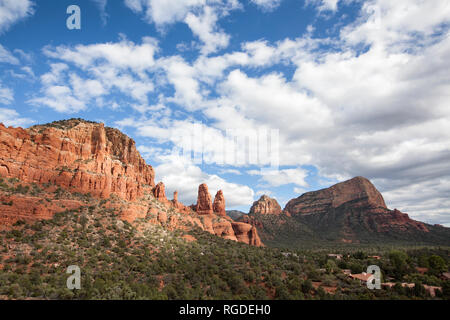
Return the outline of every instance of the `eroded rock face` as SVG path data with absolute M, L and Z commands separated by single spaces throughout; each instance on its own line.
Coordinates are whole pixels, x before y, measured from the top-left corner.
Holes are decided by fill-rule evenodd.
M 209 193 L 208 186 L 205 184 L 201 184 L 199 188 L 197 204 L 190 207 L 198 214 L 203 227 L 203 230 L 222 237 L 226 239 L 235 240 L 252 245 L 261 246 L 262 244 L 257 232 L 256 228 L 249 224 L 240 222 L 234 222 L 231 218 L 226 215 L 225 206 L 225 200 L 222 190 L 218 191 L 216 195 L 213 203 L 211 203 L 211 197 Z
M 40 220 L 51 219 L 55 213 L 79 208 L 84 204 L 81 201 L 64 199 L 54 199 L 50 202 L 42 201 L 42 198 L 23 195 L 9 195 L 7 196 L 0 196 L 0 230 L 9 227 L 19 220 L 25 221 L 31 223 Z
M 262 243 L 255 227 L 249 224 L 240 222 L 233 222 L 232 225 L 235 235 L 238 241 L 246 243 L 250 245 L 257 246 L 262 246 Z
M 213 211 L 218 215 L 224 217 L 226 216 L 225 200 L 222 189 L 221 191 L 220 189 L 215 196 L 214 202 L 213 205 Z
M 8 180 L 8 185 L 4 185 L 0 191 L 0 228 L 7 228 L 18 220 L 32 221 L 52 218 L 55 213 L 86 206 L 86 200 L 93 203 L 103 203 L 98 200 L 108 198 L 102 205 L 107 209 L 113 209 L 123 221 L 158 224 L 169 230 L 180 229 L 189 230 L 194 226 L 226 239 L 260 245 L 256 230 L 251 231 L 252 225 L 246 228 L 244 224 L 236 228 L 239 234 L 239 239 L 229 217 L 225 217 L 225 201 L 222 190 L 218 192 L 213 203 L 206 184 L 200 185 L 197 204 L 193 208 L 195 212 L 178 201 L 178 193 L 175 191 L 173 201 L 166 200 L 165 185 L 161 182 L 155 186 L 153 169 L 140 156 L 136 149 L 134 141 L 115 129 L 107 128 L 102 124 L 76 119 L 72 119 L 26 129 L 18 128 L 7 128 L 0 124 L 0 175 L 4 178 L 16 178 L 26 186 L 41 185 L 38 197 L 29 196 L 25 190 L 23 194 L 12 194 L 3 190 L 8 190 L 15 183 L 13 179 Z M 61 199 L 54 196 L 60 188 L 64 189 Z M 151 192 L 160 203 L 155 204 Z M 92 197 L 80 195 L 91 194 Z M 81 200 L 70 200 L 74 197 Z
M 213 210 L 211 196 L 209 192 L 208 187 L 206 184 L 201 184 L 199 187 L 198 192 L 198 196 L 197 203 L 195 207 L 195 211 L 200 215 L 202 215 L 213 214 Z
M 254 202 L 249 212 L 250 215 L 255 214 L 269 214 L 280 215 L 282 212 L 282 210 L 276 199 L 271 198 L 266 195 L 263 195 L 259 200 Z
M 159 211 L 158 214 L 158 220 L 161 224 L 165 224 L 167 221 L 167 214 L 163 211 Z
M 264 228 L 264 226 L 262 222 L 256 217 L 253 215 L 249 215 L 245 214 L 240 217 L 240 218 L 235 221 L 237 222 L 241 222 L 249 224 L 256 227 L 256 228 L 260 230 Z
M 163 182 L 159 182 L 155 187 L 153 190 L 153 193 L 156 199 L 161 202 L 163 203 L 167 203 L 168 201 L 166 197 L 165 190 L 165 186 Z
M 154 172 L 152 167 L 146 164 L 135 147 L 135 142 L 118 130 L 111 128 L 105 128 L 103 124 L 77 120 L 68 120 L 48 125 L 36 126 L 27 129 L 7 127 L 0 123 L 0 174 L 5 177 L 13 177 L 27 183 L 54 184 L 72 192 L 89 193 L 94 197 L 108 198 L 112 193 L 125 200 L 134 200 L 143 194 L 143 185 L 154 186 Z
M 290 200 L 285 207 L 286 212 L 299 219 L 317 232 L 326 233 L 340 234 L 344 242 L 359 241 L 359 238 L 364 237 L 370 234 L 383 233 L 390 236 L 398 236 L 406 234 L 415 234 L 415 232 L 429 232 L 428 228 L 423 223 L 410 219 L 408 215 L 397 210 L 388 210 L 381 194 L 367 178 L 357 177 L 335 185 L 329 188 L 307 193 L 295 199 Z
M 347 181 L 339 183 L 329 188 L 306 193 L 299 197 L 288 202 L 285 208 L 286 211 L 293 215 L 299 214 L 306 215 L 313 213 L 324 212 L 331 208 L 336 208 L 348 202 L 352 202 L 354 206 L 368 206 L 376 208 L 380 207 L 385 208 L 387 207 L 381 194 L 368 179 L 361 177 L 357 177 Z
M 238 241 L 237 239 L 231 222 L 226 220 L 221 220 L 221 221 L 214 223 L 213 224 L 213 229 L 215 234 L 225 239 L 231 240 Z

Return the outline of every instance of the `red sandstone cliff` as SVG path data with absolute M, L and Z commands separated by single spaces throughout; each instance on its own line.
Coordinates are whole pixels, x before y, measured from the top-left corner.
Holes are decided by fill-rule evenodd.
M 78 120 L 67 120 L 51 125 L 35 126 L 28 129 L 6 127 L 0 123 L 0 175 L 4 177 L 12 177 L 17 178 L 22 182 L 43 184 L 48 183 L 56 185 L 74 192 L 86 193 L 107 199 L 112 193 L 125 200 L 133 200 L 142 195 L 144 185 L 154 186 L 154 172 L 152 167 L 146 164 L 136 149 L 134 141 L 115 129 L 105 128 L 103 124 L 92 123 Z
M 357 177 L 347 181 L 339 183 L 329 188 L 306 193 L 295 199 L 290 200 L 285 207 L 285 211 L 294 215 L 297 214 L 306 215 L 312 213 L 316 213 L 328 210 L 330 208 L 336 208 L 345 203 L 352 202 L 354 206 L 369 206 L 375 208 L 386 208 L 386 205 L 381 194 L 368 179 L 361 177 Z
M 1 181 L 0 198 L 0 228 L 8 227 L 18 220 L 32 221 L 51 218 L 55 213 L 84 206 L 86 200 L 80 200 L 80 194 L 88 194 L 94 198 L 107 199 L 105 206 L 115 210 L 123 219 L 132 223 L 138 219 L 161 225 L 170 230 L 179 229 L 188 229 L 196 225 L 206 231 L 229 240 L 239 241 L 254 245 L 261 245 L 256 229 L 251 226 L 234 226 L 225 213 L 225 198 L 222 191 L 218 191 L 213 204 L 206 184 L 200 185 L 198 200 L 194 211 L 178 201 L 178 193 L 174 192 L 174 198 L 171 202 L 166 198 L 164 182 L 154 185 L 154 171 L 141 157 L 135 146 L 135 142 L 118 130 L 106 127 L 102 124 L 76 119 L 72 119 L 32 127 L 28 129 L 6 127 L 0 124 L 0 178 L 15 178 L 19 181 L 7 184 Z M 16 193 L 13 189 L 21 187 L 35 186 L 37 194 L 30 195 L 28 191 Z M 109 197 L 114 194 L 119 201 Z M 151 202 L 157 200 L 156 206 Z

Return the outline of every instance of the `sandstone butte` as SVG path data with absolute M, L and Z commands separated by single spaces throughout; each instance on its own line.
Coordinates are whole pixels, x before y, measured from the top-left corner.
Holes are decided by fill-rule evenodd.
M 281 216 L 285 214 L 289 216 L 290 214 L 287 212 L 283 212 L 277 200 L 266 195 L 262 195 L 257 201 L 255 201 L 250 209 L 249 214 L 244 214 L 235 221 L 250 224 L 261 231 L 264 229 L 264 224 L 258 215 L 266 215 Z
M 174 199 L 170 201 L 166 199 L 164 183 L 160 182 L 156 186 L 154 180 L 155 174 L 153 168 L 145 163 L 136 148 L 134 140 L 128 137 L 116 129 L 107 127 L 103 124 L 77 119 L 70 119 L 43 125 L 34 126 L 27 129 L 7 127 L 0 123 L 0 178 L 16 178 L 24 185 L 36 184 L 42 187 L 50 194 L 59 188 L 70 193 L 88 194 L 96 199 L 106 199 L 119 198 L 120 202 L 111 202 L 106 205 L 117 210 L 121 218 L 132 223 L 138 218 L 143 218 L 150 214 L 156 217 L 151 222 L 160 224 L 170 229 L 186 229 L 193 224 L 204 230 L 224 238 L 258 246 L 262 245 L 256 229 L 250 225 L 232 223 L 229 218 L 222 216 L 225 210 L 225 199 L 222 192 L 218 193 L 213 206 L 208 188 L 205 184 L 200 185 L 197 205 L 188 207 L 178 201 L 178 193 L 174 192 Z M 54 198 L 49 202 L 37 197 L 21 194 L 13 194 L 0 191 L 0 228 L 7 228 L 18 220 L 32 221 L 51 218 L 55 213 L 77 208 L 84 205 L 81 200 Z M 161 207 L 172 208 L 179 215 L 168 215 Z M 153 206 L 148 196 L 149 194 L 161 205 Z
M 355 178 L 339 183 L 329 188 L 306 193 L 297 198 L 290 200 L 285 207 L 284 212 L 293 216 L 299 215 L 305 217 L 313 215 L 326 215 L 331 211 L 336 212 L 340 211 L 348 213 L 359 209 L 370 222 L 369 224 L 376 226 L 378 232 L 394 227 L 401 227 L 401 229 L 405 229 L 409 228 L 427 232 L 429 231 L 425 225 L 421 222 L 410 219 L 407 213 L 403 213 L 396 209 L 392 210 L 388 209 L 381 194 L 369 180 L 363 177 L 355 177 Z
M 266 195 L 263 195 L 259 200 L 255 201 L 250 209 L 249 213 L 250 215 L 259 214 L 263 214 L 263 215 L 267 214 L 278 215 L 282 214 L 282 210 L 276 199 L 271 198 Z

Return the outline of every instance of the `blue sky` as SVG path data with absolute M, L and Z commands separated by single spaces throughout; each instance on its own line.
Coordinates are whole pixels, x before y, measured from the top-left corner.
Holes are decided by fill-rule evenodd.
M 212 194 L 223 188 L 228 207 L 247 211 L 254 200 L 265 194 L 275 197 L 281 205 L 307 191 L 319 189 L 358 175 L 370 178 L 383 194 L 388 204 L 426 222 L 450 225 L 450 32 L 450 6 L 448 1 L 387 0 L 147 0 L 0 0 L 0 122 L 14 126 L 26 126 L 74 117 L 98 121 L 120 129 L 133 138 L 145 159 L 155 168 L 157 179 L 164 181 L 169 194 L 178 189 L 180 199 L 187 204 L 194 203 L 199 183 L 207 182 Z M 68 30 L 66 8 L 73 3 L 81 8 L 81 30 Z M 269 153 L 260 144 L 262 140 L 274 145 Z M 258 138 L 247 142 L 237 140 L 237 136 Z M 199 161 L 195 161 L 194 154 L 205 156 Z

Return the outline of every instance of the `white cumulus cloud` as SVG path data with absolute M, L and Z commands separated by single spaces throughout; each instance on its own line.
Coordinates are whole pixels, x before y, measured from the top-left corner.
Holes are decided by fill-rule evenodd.
M 7 31 L 14 23 L 31 15 L 34 13 L 34 3 L 29 0 L 0 0 L 0 33 Z

